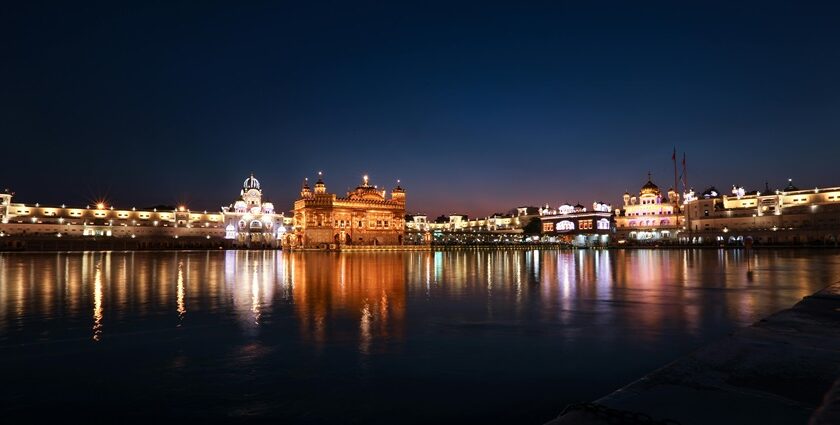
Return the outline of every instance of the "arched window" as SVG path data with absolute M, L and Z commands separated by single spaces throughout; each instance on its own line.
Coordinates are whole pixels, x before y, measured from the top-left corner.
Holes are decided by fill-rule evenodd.
M 236 237 L 236 232 L 235 228 L 233 224 L 229 224 L 226 228 L 225 235 L 225 239 L 235 239 Z
M 668 219 L 664 219 L 660 221 L 660 225 L 665 226 L 669 225 L 670 224 L 670 220 Z
M 559 231 L 565 231 L 574 230 L 574 223 L 570 221 L 566 220 L 562 221 L 561 221 L 556 224 L 556 230 Z
M 610 228 L 610 223 L 608 219 L 604 218 L 597 221 L 597 229 L 602 230 L 609 230 Z
M 252 229 L 261 229 L 263 225 L 259 220 L 253 220 L 252 222 L 251 220 L 250 227 Z

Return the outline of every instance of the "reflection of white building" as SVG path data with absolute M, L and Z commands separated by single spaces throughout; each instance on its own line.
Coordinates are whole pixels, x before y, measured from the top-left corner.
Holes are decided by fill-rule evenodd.
M 286 225 L 288 221 L 282 212 L 276 213 L 273 204 L 262 200 L 262 191 L 259 181 L 252 175 L 243 182 L 243 187 L 240 193 L 240 199 L 230 206 L 222 207 L 225 225 L 225 239 L 234 240 L 236 245 L 251 247 L 264 247 L 269 246 L 278 247 L 287 230 Z

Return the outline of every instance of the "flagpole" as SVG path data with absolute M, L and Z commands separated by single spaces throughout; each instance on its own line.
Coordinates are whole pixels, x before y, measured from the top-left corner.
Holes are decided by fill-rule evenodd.
M 675 194 L 676 193 L 678 197 L 678 181 L 677 174 L 676 155 L 676 151 L 675 146 L 672 155 L 672 160 L 674 168 L 674 184 L 673 189 Z M 677 203 L 677 200 L 671 200 L 672 203 Z

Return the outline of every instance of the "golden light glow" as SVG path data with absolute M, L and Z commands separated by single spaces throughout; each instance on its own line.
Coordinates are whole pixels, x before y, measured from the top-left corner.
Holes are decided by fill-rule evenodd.
M 103 297 L 102 288 L 102 263 L 100 262 L 95 266 L 94 285 L 94 304 L 93 317 L 94 321 L 93 328 L 93 340 L 97 342 L 101 340 L 102 330 L 103 309 L 102 304 Z
M 183 267 L 183 263 L 179 262 L 178 266 L 177 283 L 177 311 L 179 315 L 179 319 L 183 318 L 186 312 L 185 304 L 184 299 L 185 291 L 184 284 Z
M 103 209 L 105 208 L 105 204 L 102 202 L 98 202 L 96 206 L 97 209 Z

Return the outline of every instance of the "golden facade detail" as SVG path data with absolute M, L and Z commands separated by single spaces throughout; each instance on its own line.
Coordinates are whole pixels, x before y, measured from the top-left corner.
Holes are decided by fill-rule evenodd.
M 345 245 L 402 245 L 404 236 L 405 192 L 399 185 L 393 189 L 389 199 L 385 190 L 370 184 L 366 175 L 362 183 L 342 198 L 327 192 L 325 182 L 320 177 L 312 191 L 305 180 L 301 189 L 300 198 L 294 203 L 294 236 L 289 242 L 293 247 L 306 248 L 320 248 Z

